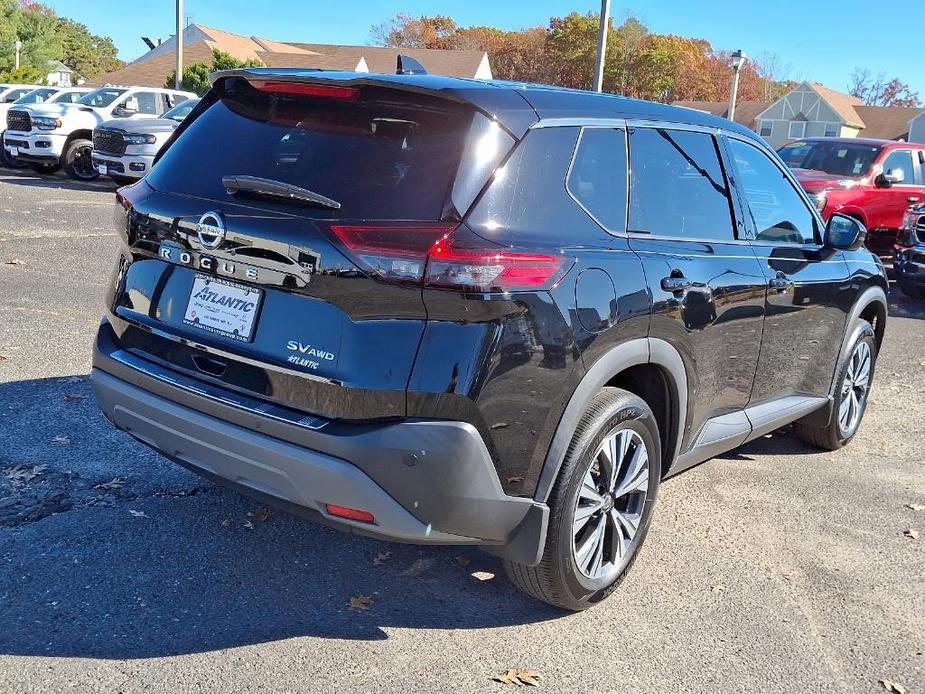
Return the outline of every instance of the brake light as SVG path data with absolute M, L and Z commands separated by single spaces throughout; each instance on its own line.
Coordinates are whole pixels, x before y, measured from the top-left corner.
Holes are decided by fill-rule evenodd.
M 328 503 L 325 505 L 327 513 L 332 516 L 339 517 L 361 522 L 372 523 L 376 522 L 373 514 L 366 511 L 350 508 Z
M 272 80 L 251 81 L 252 86 L 261 91 L 285 95 L 300 96 L 347 100 L 356 100 L 359 96 L 359 90 L 355 88 L 331 85 L 323 85 Z
M 551 286 L 565 275 L 572 264 L 565 255 L 510 250 L 487 241 L 464 228 L 441 224 L 419 225 L 399 225 L 354 226 L 336 225 L 330 227 L 361 267 L 383 281 L 476 292 L 497 292 L 545 288 Z

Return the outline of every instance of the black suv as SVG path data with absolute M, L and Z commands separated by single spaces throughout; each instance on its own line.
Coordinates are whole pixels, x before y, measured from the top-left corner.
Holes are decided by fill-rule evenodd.
M 893 267 L 898 286 L 908 296 L 915 299 L 925 299 L 925 205 L 911 206 L 905 216 L 895 244 L 893 250 Z
M 92 381 L 100 406 L 113 425 L 198 473 L 293 511 L 354 532 L 402 542 L 477 545 L 502 557 L 513 583 L 537 598 L 567 609 L 583 609 L 605 598 L 622 579 L 644 539 L 662 479 L 794 421 L 796 435 L 830 450 L 847 444 L 860 424 L 885 324 L 887 280 L 881 262 L 863 248 L 864 230 L 854 219 L 834 214 L 827 228 L 782 161 L 752 131 L 697 111 L 579 91 L 418 75 L 369 75 L 249 68 L 214 74 L 212 89 L 178 129 L 147 178 L 118 192 L 117 220 L 122 242 L 95 348 Z

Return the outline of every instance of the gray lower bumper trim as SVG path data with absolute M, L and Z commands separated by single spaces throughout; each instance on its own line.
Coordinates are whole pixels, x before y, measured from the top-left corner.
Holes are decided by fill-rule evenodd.
M 296 446 L 202 414 L 140 389 L 98 369 L 92 371 L 92 387 L 103 411 L 116 426 L 142 441 L 189 466 L 266 495 L 316 511 L 337 524 L 354 527 L 364 533 L 406 542 L 444 544 L 476 544 L 479 540 L 433 530 L 408 512 L 362 471 L 347 461 Z M 331 517 L 325 511 L 326 502 L 371 512 L 376 518 L 375 525 Z

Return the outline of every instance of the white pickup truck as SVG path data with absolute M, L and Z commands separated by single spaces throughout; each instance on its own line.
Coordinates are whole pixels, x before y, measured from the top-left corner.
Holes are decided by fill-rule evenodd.
M 92 131 L 96 126 L 113 119 L 155 119 L 169 109 L 190 98 L 196 98 L 194 93 L 159 88 L 107 86 L 92 91 L 73 104 L 54 103 L 12 108 L 7 112 L 7 128 L 3 136 L 3 145 L 11 156 L 27 162 L 40 172 L 50 173 L 63 167 L 70 177 L 81 180 L 91 180 L 100 175 L 92 161 Z
M 9 110 L 16 106 L 34 105 L 49 103 L 74 103 L 93 89 L 82 87 L 52 87 L 36 87 L 10 102 L 0 94 L 0 139 L 2 139 L 2 132 L 6 126 L 6 116 Z M 18 167 L 25 165 L 17 159 L 12 158 L 4 147 L 0 146 L 0 163 L 10 167 Z M 20 93 L 22 89 L 11 89 L 10 94 L 14 95 Z
M 129 121 L 118 119 L 106 122 L 93 130 L 93 150 L 92 159 L 100 175 L 107 175 L 119 182 L 141 179 L 152 167 L 156 156 L 179 125 L 189 114 L 200 99 L 188 99 L 165 113 L 160 118 Z

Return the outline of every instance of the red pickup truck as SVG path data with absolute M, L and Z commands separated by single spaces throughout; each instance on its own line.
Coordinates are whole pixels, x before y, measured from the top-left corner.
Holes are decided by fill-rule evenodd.
M 877 252 L 890 252 L 906 211 L 910 205 L 925 201 L 925 144 L 858 138 L 807 138 L 789 143 L 778 150 L 779 155 L 792 170 L 826 220 L 834 211 L 855 217 L 864 223 L 869 232 L 867 246 Z

